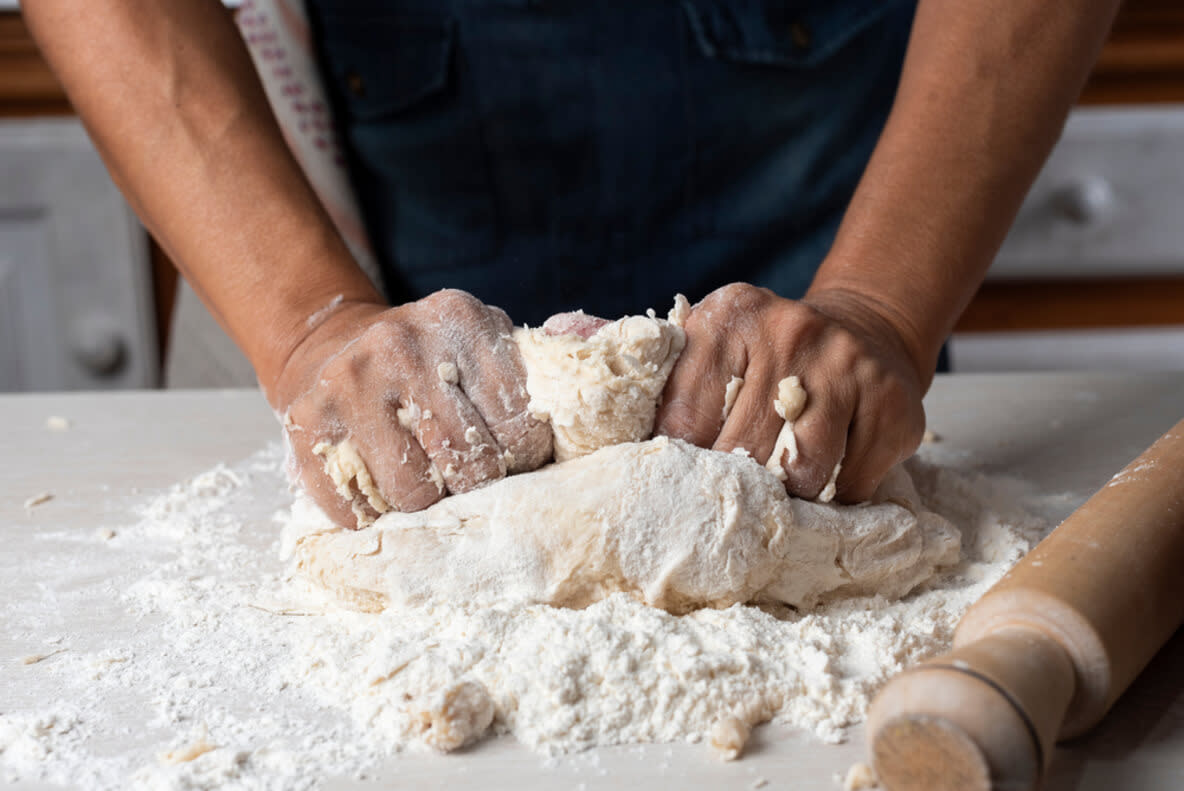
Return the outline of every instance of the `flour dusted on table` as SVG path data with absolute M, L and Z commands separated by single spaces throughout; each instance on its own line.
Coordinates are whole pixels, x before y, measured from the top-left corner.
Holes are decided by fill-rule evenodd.
M 5 700 L 0 708 L 0 781 L 42 781 L 89 789 L 160 788 L 314 788 L 326 777 L 368 777 L 401 749 L 436 749 L 488 733 L 504 733 L 544 754 L 561 755 L 597 745 L 710 741 L 733 716 L 746 727 L 766 719 L 838 742 L 847 727 L 861 721 L 871 693 L 902 666 L 946 651 L 959 615 L 1051 526 L 1034 512 L 1042 503 L 1017 483 L 916 463 L 909 466 L 921 506 L 949 519 L 962 534 L 962 558 L 900 601 L 856 595 L 800 613 L 786 607 L 737 605 L 676 616 L 616 593 L 582 610 L 536 605 L 467 610 L 444 606 L 378 614 L 339 609 L 321 593 L 282 579 L 271 513 L 288 505 L 278 446 L 233 467 L 220 466 L 146 502 L 138 519 L 116 524 L 113 538 L 46 532 L 41 543 L 45 590 L 6 615 L 16 659 L 3 672 L 49 674 L 60 693 L 53 699 Z M 60 609 L 96 607 L 130 613 L 125 625 L 106 629 L 101 646 L 57 626 Z M 110 748 L 115 712 L 135 711 L 136 727 Z M 84 581 L 71 568 L 71 551 L 88 553 Z M 19 665 L 21 656 L 53 653 L 38 664 Z M 170 752 L 194 757 L 174 765 L 160 758 Z M 591 766 L 571 756 L 561 766 Z M 110 560 L 95 577 L 96 557 Z

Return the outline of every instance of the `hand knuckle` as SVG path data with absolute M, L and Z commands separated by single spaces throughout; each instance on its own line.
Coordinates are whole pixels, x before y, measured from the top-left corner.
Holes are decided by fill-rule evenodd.
M 845 369 L 862 373 L 866 376 L 878 377 L 878 361 L 868 356 L 859 340 L 851 333 L 844 329 L 838 329 L 832 336 L 828 345 L 828 355 L 839 363 Z
M 386 354 L 413 349 L 417 346 L 413 329 L 405 322 L 388 317 L 381 321 L 377 322 L 368 329 L 365 338 L 365 346 L 369 348 L 377 348 Z
M 484 305 L 472 295 L 462 290 L 452 288 L 439 291 L 426 298 L 432 302 L 433 306 L 445 314 L 456 316 L 471 316 L 483 312 Z
M 730 310 L 741 313 L 749 313 L 765 305 L 770 300 L 771 292 L 747 283 L 732 283 L 721 287 L 711 294 L 709 298 Z

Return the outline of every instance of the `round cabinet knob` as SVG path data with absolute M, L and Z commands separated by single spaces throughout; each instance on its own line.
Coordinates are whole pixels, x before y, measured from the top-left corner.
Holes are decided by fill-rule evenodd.
M 1097 225 L 1110 217 L 1116 209 L 1116 199 L 1112 188 L 1108 181 L 1099 177 L 1091 177 L 1079 179 L 1057 190 L 1054 195 L 1053 202 L 1058 214 L 1080 225 Z
M 78 322 L 72 333 L 70 349 L 73 358 L 90 373 L 96 376 L 109 376 L 118 373 L 125 365 L 127 358 L 127 343 L 118 331 L 102 320 L 89 319 Z

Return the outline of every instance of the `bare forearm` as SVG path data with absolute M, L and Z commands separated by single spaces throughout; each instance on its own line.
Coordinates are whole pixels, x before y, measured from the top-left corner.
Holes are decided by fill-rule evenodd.
M 339 293 L 347 300 L 377 301 L 381 299 L 355 264 L 286 147 L 238 32 L 220 3 L 209 0 L 171 0 L 166 4 L 137 0 L 102 0 L 81 10 L 73 0 L 25 0 L 22 9 L 37 40 L 60 79 L 119 185 L 146 225 L 252 361 L 263 385 L 268 388 L 294 346 L 303 336 L 307 317 Z
M 1012 0 L 984 3 L 920 0 L 898 94 L 887 125 L 845 217 L 834 246 L 811 287 L 811 294 L 848 292 L 873 301 L 900 330 L 927 382 L 938 351 L 978 286 L 1014 218 L 1023 197 L 1051 149 L 1101 47 L 1118 5 L 1117 0 L 1082 0 L 1070 3 Z

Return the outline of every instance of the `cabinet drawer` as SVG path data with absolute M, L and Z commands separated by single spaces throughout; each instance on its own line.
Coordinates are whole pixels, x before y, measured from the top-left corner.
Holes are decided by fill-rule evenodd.
M 146 234 L 113 183 L 80 124 L 75 119 L 0 122 L 0 391 L 128 388 L 153 386 L 159 380 Z
M 992 278 L 1060 277 L 1122 275 L 1184 274 L 1184 104 L 1160 108 L 1078 109 L 1072 114 L 1061 139 L 1030 192 L 988 276 Z

